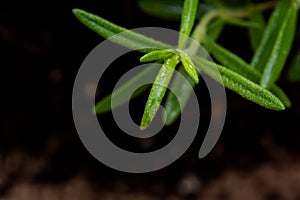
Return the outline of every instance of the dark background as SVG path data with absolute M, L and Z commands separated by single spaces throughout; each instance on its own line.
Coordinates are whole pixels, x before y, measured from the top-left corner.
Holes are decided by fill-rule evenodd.
M 279 84 L 285 89 L 293 104 L 292 108 L 281 112 L 270 111 L 256 105 L 229 91 L 228 92 L 228 112 L 225 126 L 220 140 L 208 157 L 199 160 L 197 156 L 209 118 L 209 102 L 205 86 L 200 85 L 196 89 L 200 95 L 202 112 L 199 133 L 191 148 L 177 161 L 165 169 L 146 174 L 127 174 L 110 169 L 93 158 L 84 147 L 78 136 L 73 123 L 71 105 L 72 89 L 76 74 L 84 58 L 103 38 L 83 26 L 72 14 L 72 8 L 80 8 L 99 15 L 117 24 L 130 28 L 153 26 L 178 30 L 179 22 L 167 21 L 148 16 L 137 9 L 136 2 L 128 0 L 110 1 L 53 1 L 1 1 L 0 6 L 1 84 L 0 164 L 0 199 L 145 199 L 196 199 L 200 198 L 211 199 L 247 199 L 300 199 L 300 176 L 299 145 L 300 139 L 298 126 L 300 111 L 299 83 L 289 83 L 285 77 L 285 71 Z M 251 57 L 250 47 L 245 42 L 247 31 L 227 25 L 219 43 L 238 53 L 248 61 Z M 129 146 L 134 143 L 141 146 L 137 148 L 145 151 L 144 143 L 116 137 L 114 139 L 116 143 Z M 107 94 L 120 74 L 116 73 L 112 78 L 103 78 L 108 87 L 99 96 Z M 172 138 L 172 136 L 155 138 L 151 143 L 160 146 Z M 141 54 L 134 54 L 124 59 L 135 62 Z M 131 111 L 137 115 L 141 115 L 143 107 Z M 139 100 L 141 106 L 145 102 L 146 95 Z M 291 56 L 295 53 L 296 41 Z M 114 135 L 114 127 L 110 131 Z

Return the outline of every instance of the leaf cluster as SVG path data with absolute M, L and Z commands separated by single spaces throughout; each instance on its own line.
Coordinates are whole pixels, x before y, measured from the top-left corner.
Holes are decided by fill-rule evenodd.
M 155 78 L 146 104 L 140 127 L 143 129 L 147 128 L 155 116 L 169 85 L 179 91 L 180 96 L 175 97 L 173 93 L 167 93 L 165 104 L 166 115 L 165 117 L 167 126 L 176 120 L 184 106 L 190 97 L 191 91 L 189 84 L 193 87 L 199 82 L 199 74 L 203 72 L 221 84 L 245 98 L 266 108 L 274 110 L 283 110 L 291 105 L 289 98 L 276 83 L 280 76 L 292 46 L 297 22 L 297 16 L 299 8 L 299 0 L 272 1 L 256 4 L 249 4 L 237 7 L 227 7 L 221 4 L 200 3 L 196 0 L 185 0 L 183 4 L 177 1 L 145 0 L 140 0 L 139 5 L 144 11 L 155 16 L 171 19 L 181 17 L 178 45 L 173 46 L 126 29 L 95 15 L 79 9 L 73 9 L 74 15 L 86 26 L 100 35 L 128 48 L 136 49 L 146 54 L 140 58 L 140 62 L 152 62 L 159 61 L 163 63 Z M 254 53 L 251 62 L 247 62 L 237 55 L 221 46 L 216 42 L 226 24 L 230 24 L 248 29 L 249 40 Z M 121 97 L 133 83 L 145 77 L 148 69 L 146 69 L 113 93 L 118 100 L 115 104 L 117 107 L 128 100 Z M 110 104 L 111 94 L 96 104 L 95 109 L 96 113 L 102 113 L 113 109 Z M 207 51 L 220 63 L 216 64 L 199 54 L 199 44 L 204 45 Z M 188 81 L 183 82 L 175 74 L 174 81 L 170 81 L 177 66 L 179 71 Z M 269 9 L 273 9 L 270 18 L 266 22 L 263 12 Z M 292 67 L 290 71 L 295 71 L 299 74 L 299 67 Z M 296 80 L 300 78 L 290 73 L 290 77 Z M 299 55 L 294 62 L 299 66 Z M 189 36 L 193 39 L 196 43 L 189 42 Z M 126 33 L 119 36 L 115 34 Z M 150 46 L 145 50 L 144 46 Z M 140 90 L 136 95 L 144 91 Z

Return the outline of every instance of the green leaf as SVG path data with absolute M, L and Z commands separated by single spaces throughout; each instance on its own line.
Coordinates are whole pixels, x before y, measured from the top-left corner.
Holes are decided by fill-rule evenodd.
M 183 8 L 182 4 L 182 0 L 139 0 L 138 2 L 138 6 L 144 13 L 157 17 L 164 19 L 171 20 L 177 20 L 181 19 L 182 12 Z M 202 3 L 201 2 L 198 6 L 196 17 L 198 19 L 200 19 L 203 14 L 213 9 L 214 9 L 214 7 L 210 5 Z
M 138 3 L 139 8 L 144 12 L 147 14 L 165 19 L 172 20 L 179 20 L 182 12 L 182 1 L 172 0 L 139 0 Z
M 190 58 L 185 52 L 181 51 L 180 52 L 180 59 L 182 63 L 185 70 L 189 76 L 193 79 L 196 84 L 200 81 L 199 80 L 198 76 L 197 71 L 191 59 Z
M 240 26 L 238 27 L 254 28 L 259 28 L 259 24 L 256 22 L 251 21 L 247 20 L 239 19 L 237 18 L 225 17 L 220 18 L 226 23 L 231 25 Z
M 290 67 L 289 68 L 287 76 L 288 76 L 288 80 L 292 82 L 296 82 L 300 81 L 300 48 L 298 52 L 296 55 L 293 59 Z
M 95 113 L 98 114 L 104 113 L 116 108 L 122 105 L 127 102 L 131 99 L 125 98 L 124 97 L 126 93 L 127 94 L 135 88 L 136 84 L 137 83 L 141 80 L 142 80 L 146 77 L 152 76 L 154 78 L 157 71 L 152 69 L 155 69 L 149 65 L 148 67 L 143 70 L 138 74 L 119 88 L 113 92 L 113 93 L 105 97 L 96 104 L 94 110 Z M 149 86 L 145 86 L 140 88 L 136 91 L 135 92 L 131 98 L 134 98 L 143 93 L 148 87 Z M 111 103 L 111 99 L 113 95 L 115 100 L 113 106 Z
M 179 62 L 179 60 L 178 55 L 174 55 L 174 56 L 166 60 L 165 62 L 158 73 L 154 82 L 151 89 L 150 94 L 147 101 L 141 123 L 140 128 L 142 130 L 146 129 L 150 124 L 155 116 L 159 107 L 164 96 L 169 83 L 175 68 Z
M 136 49 L 142 52 L 147 52 L 151 51 L 155 49 L 169 49 L 173 47 L 164 43 L 138 33 L 134 32 L 122 27 L 112 23 L 96 15 L 92 14 L 80 9 L 73 9 L 74 14 L 83 24 L 103 37 L 111 39 L 114 42 L 131 49 Z M 121 35 L 115 35 L 123 32 L 125 32 Z M 147 49 L 144 48 L 147 47 Z
M 159 60 L 164 59 L 166 59 L 170 57 L 176 53 L 176 51 L 172 49 L 167 49 L 169 50 L 158 50 L 152 51 L 146 54 L 140 58 L 140 62 L 147 62 Z
M 164 112 L 163 119 L 165 119 L 165 123 L 166 125 L 170 125 L 175 122 L 176 119 L 180 116 L 181 110 L 182 109 L 183 110 L 189 99 L 192 91 L 192 89 L 195 85 L 195 83 L 188 74 L 187 74 L 182 65 L 178 68 L 178 73 L 181 73 L 175 75 L 175 77 L 170 86 L 171 91 L 175 91 L 174 92 L 169 92 L 167 95 L 166 101 L 164 107 L 166 112 Z M 181 74 L 184 78 L 179 77 L 180 75 Z M 176 97 L 174 93 L 178 94 L 177 95 Z
M 296 3 L 292 3 L 287 11 L 285 16 L 274 45 L 267 63 L 261 78 L 261 82 L 260 83 L 262 87 L 266 88 L 270 88 L 275 82 L 279 77 L 284 66 L 286 60 L 289 54 L 292 44 L 294 38 L 297 20 L 298 5 Z
M 184 48 L 186 42 L 193 28 L 197 10 L 198 2 L 198 0 L 185 0 L 184 3 L 181 20 L 180 31 L 179 39 L 178 44 L 178 48 L 182 49 L 183 48 Z
M 271 55 L 271 53 L 273 49 L 275 41 L 277 41 L 278 33 L 280 31 L 282 24 L 283 20 L 287 14 L 288 9 L 291 4 L 291 0 L 282 0 L 280 1 L 279 1 L 269 20 L 262 39 L 258 48 L 253 57 L 251 62 L 251 66 L 261 72 L 263 71 Z
M 211 40 L 216 41 L 219 37 L 225 25 L 224 21 L 222 19 L 218 18 L 216 19 L 209 24 L 207 28 L 207 38 L 208 36 Z
M 258 71 L 254 69 L 247 63 L 245 61 L 235 54 L 234 54 L 221 46 L 209 39 L 205 39 L 204 42 L 206 46 L 212 54 L 217 61 L 219 62 L 225 67 L 243 76 L 248 79 L 257 84 L 259 83 L 261 77 L 261 73 Z M 271 88 L 270 91 L 274 94 L 283 102 L 286 107 L 290 107 L 291 103 L 287 96 L 279 87 L 274 84 Z
M 253 82 L 234 72 L 222 66 L 206 60 L 202 58 L 198 57 L 193 57 L 193 60 L 197 67 L 198 67 L 205 73 L 217 81 L 222 84 L 227 88 L 237 93 L 243 97 L 264 107 L 269 109 L 278 110 L 283 110 L 286 108 L 281 101 L 274 95 L 272 93 Z
M 253 22 L 257 23 L 259 26 L 260 27 L 252 28 L 254 27 L 249 27 L 248 32 L 251 46 L 254 51 L 256 51 L 262 39 L 266 26 L 264 18 L 261 12 L 257 11 L 254 11 L 250 17 L 250 20 Z

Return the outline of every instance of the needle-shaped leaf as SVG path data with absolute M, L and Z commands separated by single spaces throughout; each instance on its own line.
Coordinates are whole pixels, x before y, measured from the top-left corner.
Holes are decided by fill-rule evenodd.
M 261 77 L 261 73 L 253 68 L 241 58 L 235 54 L 229 51 L 208 38 L 203 41 L 204 42 L 206 46 L 212 54 L 216 60 L 222 64 L 225 67 L 241 75 L 257 84 L 259 84 L 260 79 Z M 286 107 L 290 107 L 291 103 L 287 96 L 279 87 L 274 84 L 271 88 L 270 91 L 274 94 L 283 102 Z
M 122 105 L 130 100 L 131 99 L 125 98 L 124 97 L 126 93 L 127 94 L 134 89 L 139 81 L 145 79 L 145 77 L 149 77 L 149 76 L 154 78 L 157 72 L 156 68 L 151 67 L 151 65 L 150 65 L 135 76 L 111 94 L 105 97 L 96 104 L 94 110 L 95 113 L 98 114 L 104 113 L 109 111 Z M 131 98 L 135 98 L 136 97 L 142 93 L 148 88 L 147 85 L 140 88 L 136 91 L 135 92 Z M 111 103 L 112 96 L 114 96 L 114 104 Z
M 253 22 L 257 23 L 260 26 L 258 27 L 249 27 L 248 32 L 251 46 L 254 52 L 257 49 L 263 36 L 265 29 L 266 26 L 264 18 L 261 12 L 257 11 L 255 11 L 255 13 L 254 11 L 250 17 L 250 20 Z
M 185 52 L 181 51 L 180 52 L 180 59 L 182 63 L 185 70 L 189 76 L 193 79 L 196 84 L 200 81 L 199 80 L 198 76 L 197 71 L 191 59 L 190 58 Z
M 282 70 L 291 48 L 295 33 L 297 18 L 298 9 L 298 5 L 295 3 L 291 3 L 288 10 L 286 11 L 286 15 L 285 15 L 274 45 L 271 52 L 268 62 L 267 62 L 261 78 L 261 82 L 260 83 L 262 87 L 266 88 L 270 88 L 280 76 Z
M 287 14 L 288 9 L 291 4 L 291 0 L 283 0 L 279 1 L 274 10 L 269 20 L 262 39 L 253 57 L 251 62 L 251 66 L 261 72 L 263 71 L 269 59 L 274 46 L 275 41 L 277 41 L 277 39 L 278 33 L 282 24 L 283 20 Z
M 229 89 L 237 93 L 245 98 L 258 104 L 266 108 L 276 110 L 283 110 L 286 108 L 281 101 L 277 97 L 267 90 L 238 74 L 222 66 L 209 61 L 199 57 L 193 57 L 193 61 L 195 62 L 196 66 L 200 68 L 203 72 L 222 84 Z M 220 79 L 219 74 L 221 77 Z
M 184 3 L 181 20 L 180 31 L 178 46 L 180 49 L 184 47 L 187 40 L 190 35 L 191 32 L 194 25 L 198 4 L 198 0 L 185 0 Z
M 74 15 L 86 26 L 100 35 L 105 38 L 110 38 L 114 42 L 131 49 L 136 49 L 142 52 L 148 52 L 154 49 L 168 49 L 173 47 L 171 46 L 159 41 L 141 34 L 134 32 L 122 27 L 112 23 L 98 16 L 80 9 L 73 9 Z M 116 35 L 117 34 L 121 33 L 125 32 L 124 34 Z M 113 38 L 112 36 L 117 35 Z M 147 47 L 147 49 L 144 48 Z
M 155 61 L 157 60 L 166 59 L 170 57 L 176 53 L 176 51 L 172 49 L 169 49 L 165 50 L 155 50 L 150 52 L 146 54 L 140 58 L 140 62 L 146 62 Z
M 142 130 L 146 129 L 150 124 L 155 116 L 163 98 L 167 89 L 168 85 L 170 81 L 175 68 L 179 62 L 178 54 L 171 57 L 171 58 L 167 59 L 161 68 L 156 77 L 151 89 L 150 94 L 147 101 L 141 123 L 140 128 Z
M 169 92 L 167 95 L 166 101 L 164 107 L 166 112 L 164 112 L 163 118 L 165 119 L 165 123 L 166 125 L 170 125 L 175 122 L 176 119 L 180 116 L 181 110 L 183 110 L 189 98 L 192 91 L 192 89 L 195 85 L 195 83 L 188 74 L 187 74 L 182 65 L 179 66 L 178 73 L 181 73 L 176 75 L 170 86 L 171 91 L 175 91 L 174 92 Z M 180 76 L 180 74 L 184 77 L 183 78 L 178 76 Z M 177 95 L 176 97 L 174 93 L 178 94 Z

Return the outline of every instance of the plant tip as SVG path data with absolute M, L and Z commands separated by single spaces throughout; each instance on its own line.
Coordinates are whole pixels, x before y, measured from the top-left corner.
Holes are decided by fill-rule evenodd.
M 92 112 L 93 115 L 97 115 L 96 107 L 93 107 Z
M 140 126 L 140 130 L 143 131 L 148 127 L 148 125 L 142 124 Z
M 81 9 L 75 8 L 72 9 L 73 14 L 77 14 L 80 10 Z

